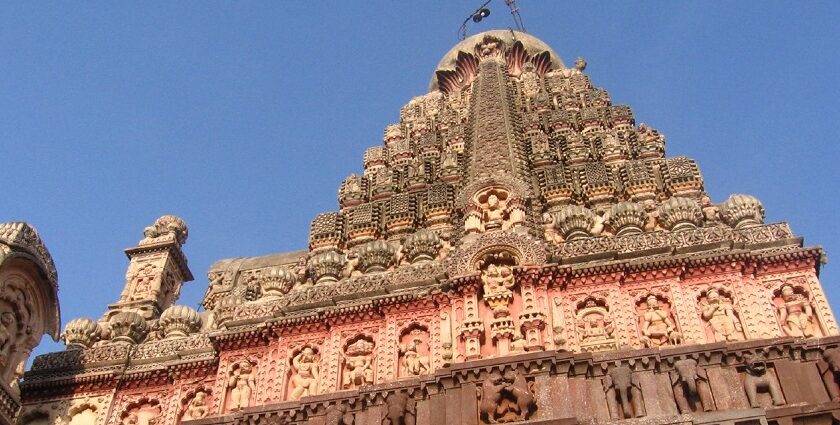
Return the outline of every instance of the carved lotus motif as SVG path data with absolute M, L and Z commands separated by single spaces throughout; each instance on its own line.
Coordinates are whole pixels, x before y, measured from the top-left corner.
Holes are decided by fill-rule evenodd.
M 174 305 L 164 310 L 160 317 L 158 323 L 162 330 L 164 338 L 174 338 L 185 337 L 199 330 L 201 325 L 201 319 L 197 311 L 191 307 L 180 305 Z
M 149 328 L 147 323 L 143 317 L 137 313 L 128 311 L 129 312 L 120 312 L 111 317 L 109 321 L 109 325 L 111 334 L 111 339 L 115 342 L 125 342 L 135 344 L 141 342 L 148 332 Z
M 411 263 L 434 260 L 438 255 L 442 246 L 441 241 L 436 233 L 428 230 L 421 230 L 405 238 L 403 245 L 403 249 L 406 259 Z
M 703 213 L 698 203 L 691 199 L 682 197 L 673 197 L 662 203 L 658 208 L 659 220 L 663 228 L 674 231 L 690 230 L 702 226 L 703 220 Z
M 335 251 L 327 251 L 311 257 L 307 264 L 307 269 L 310 275 L 316 283 L 319 283 L 338 280 L 340 276 L 346 260 L 343 255 Z
M 644 207 L 636 203 L 630 202 L 620 202 L 612 207 L 607 214 L 606 224 L 619 236 L 640 233 L 642 232 L 648 219 L 648 215 L 645 211 Z
M 68 322 L 61 337 L 68 349 L 74 349 L 89 348 L 101 338 L 101 329 L 98 323 L 91 319 L 87 318 L 77 318 Z
M 576 205 L 567 205 L 555 214 L 555 226 L 557 231 L 563 235 L 564 240 L 568 241 L 591 236 L 591 230 L 595 222 L 596 218 L 595 214 L 587 208 Z
M 376 240 L 363 245 L 358 249 L 359 263 L 359 268 L 365 272 L 365 273 L 383 271 L 394 265 L 396 258 L 396 249 L 388 242 L 381 240 Z
M 734 228 L 742 228 L 760 225 L 764 222 L 765 210 L 761 202 L 754 196 L 743 194 L 732 194 L 725 202 L 720 205 L 720 214 L 724 222 L 728 225 Z
M 289 292 L 296 282 L 297 278 L 294 272 L 286 268 L 275 266 L 263 271 L 262 275 L 259 282 L 261 287 L 263 298 L 269 298 L 278 297 Z

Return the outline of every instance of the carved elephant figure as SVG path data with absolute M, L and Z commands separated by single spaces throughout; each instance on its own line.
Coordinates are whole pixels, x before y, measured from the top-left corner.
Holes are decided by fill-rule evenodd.
M 355 418 L 353 413 L 347 411 L 346 405 L 332 405 L 327 408 L 324 418 L 324 425 L 355 425 Z
M 396 392 L 388 395 L 385 400 L 385 405 L 382 411 L 381 425 L 415 425 L 416 421 L 416 401 L 405 392 Z
M 604 377 L 604 388 L 607 398 L 608 405 L 610 413 L 612 419 L 622 419 L 634 417 L 643 417 L 645 414 L 640 383 L 630 367 L 626 366 L 618 366 L 611 369 Z M 623 411 L 623 415 L 619 413 L 617 402 L 620 402 Z
M 760 407 L 757 396 L 758 392 L 769 392 L 771 396 L 773 405 L 777 406 L 785 404 L 781 390 L 774 376 L 768 372 L 766 362 L 749 356 L 745 356 L 746 370 L 746 375 L 744 381 L 744 388 L 751 407 Z
M 838 378 L 840 378 L 840 347 L 833 347 L 825 350 L 822 355 L 822 359 L 824 363 L 819 365 L 823 380 L 826 387 L 833 402 L 840 402 L 840 387 L 838 387 Z
M 681 359 L 674 362 L 674 370 L 670 372 L 671 383 L 674 391 L 675 399 L 681 413 L 689 413 L 693 412 L 692 405 L 696 405 L 699 400 L 703 411 L 712 411 L 714 408 L 714 403 L 711 396 L 707 373 L 705 369 L 699 368 L 696 361 L 692 359 Z

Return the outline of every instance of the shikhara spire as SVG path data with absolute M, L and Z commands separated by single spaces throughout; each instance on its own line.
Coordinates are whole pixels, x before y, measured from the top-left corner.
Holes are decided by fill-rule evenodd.
M 492 30 L 462 41 L 440 60 L 427 94 L 414 98 L 401 109 L 399 122 L 385 127 L 383 143 L 366 150 L 361 172 L 349 175 L 338 188 L 338 208 L 313 218 L 307 249 L 289 253 L 222 260 L 210 267 L 203 312 L 175 304 L 181 285 L 191 277 L 180 249 L 186 238 L 186 224 L 175 216 L 160 217 L 137 246 L 126 251 L 131 260 L 123 294 L 100 321 L 81 318 L 68 323 L 63 334 L 69 350 L 38 357 L 23 381 L 23 423 L 121 424 L 186 423 L 390 424 L 603 423 L 643 416 L 646 423 L 757 423 L 830 420 L 840 414 L 840 335 L 818 278 L 820 248 L 805 248 L 786 223 L 764 224 L 764 206 L 754 196 L 737 194 L 717 204 L 706 195 L 698 165 L 690 158 L 665 156 L 665 135 L 636 120 L 630 107 L 613 104 L 607 91 L 592 84 L 581 57 L 569 68 L 549 46 L 528 34 Z

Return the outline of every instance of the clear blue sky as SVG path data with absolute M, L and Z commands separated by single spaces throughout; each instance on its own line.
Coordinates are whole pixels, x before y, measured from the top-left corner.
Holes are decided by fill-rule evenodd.
M 25 220 L 38 227 L 58 266 L 63 323 L 77 316 L 98 318 L 122 290 L 127 262 L 122 250 L 138 242 L 143 228 L 164 213 L 185 218 L 191 231 L 185 250 L 197 281 L 186 284 L 180 303 L 196 306 L 207 284 L 208 265 L 221 258 L 259 255 L 305 248 L 310 220 L 319 212 L 336 209 L 337 186 L 346 174 L 360 171 L 363 149 L 380 143 L 384 126 L 398 120 L 399 108 L 416 95 L 424 94 L 435 64 L 456 41 L 459 24 L 481 1 L 213 2 L 7 2 L 0 5 L 0 140 L 3 182 L 0 221 Z M 753 193 L 765 203 L 769 222 L 787 220 L 808 245 L 823 245 L 830 254 L 840 255 L 838 168 L 840 123 L 840 2 L 584 2 L 519 0 L 527 30 L 553 47 L 568 65 L 577 56 L 587 57 L 593 83 L 610 91 L 614 102 L 631 105 L 639 122 L 648 122 L 667 136 L 668 156 L 687 155 L 699 160 L 709 192 L 718 203 L 732 193 Z M 502 0 L 493 0 L 491 16 L 471 32 L 512 25 Z M 840 305 L 837 264 L 827 265 L 821 278 L 835 306 Z M 46 341 L 35 353 L 62 348 Z

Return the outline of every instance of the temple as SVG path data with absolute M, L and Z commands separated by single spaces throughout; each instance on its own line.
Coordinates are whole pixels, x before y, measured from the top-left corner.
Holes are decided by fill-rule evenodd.
M 698 164 L 690 158 L 665 156 L 665 136 L 650 125 L 637 123 L 631 107 L 613 104 L 607 91 L 592 85 L 582 58 L 569 68 L 549 46 L 529 34 L 510 31 L 489 31 L 470 37 L 445 54 L 433 74 L 428 93 L 410 100 L 399 112 L 399 122 L 385 127 L 383 143 L 365 150 L 360 173 L 350 174 L 338 187 L 338 209 L 313 217 L 307 250 L 256 257 L 221 260 L 211 266 L 201 311 L 177 303 L 182 285 L 194 279 L 183 250 L 188 238 L 187 224 L 176 216 L 163 216 L 146 229 L 137 245 L 126 250 L 129 261 L 124 287 L 99 318 L 78 318 L 67 323 L 62 334 L 67 350 L 38 356 L 20 383 L 19 424 L 120 425 L 221 424 L 414 425 L 523 423 L 560 424 L 626 422 L 642 424 L 828 424 L 840 421 L 840 338 L 837 323 L 818 278 L 823 252 L 819 247 L 806 247 L 786 223 L 765 223 L 765 209 L 756 197 L 740 193 L 715 202 L 706 194 Z

